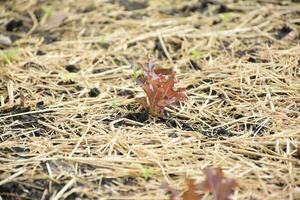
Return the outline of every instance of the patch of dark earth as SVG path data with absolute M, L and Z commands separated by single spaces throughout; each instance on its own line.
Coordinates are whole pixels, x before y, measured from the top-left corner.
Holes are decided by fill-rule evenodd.
M 156 58 L 161 59 L 167 58 L 167 55 L 166 55 L 163 47 L 159 39 L 157 37 L 154 41 L 154 43 L 153 52 Z M 166 41 L 166 47 L 167 51 L 171 51 L 170 50 L 175 52 L 179 51 L 182 47 L 182 42 L 181 40 L 176 42 L 174 41 Z
M 117 95 L 120 96 L 126 97 L 130 99 L 133 98 L 134 98 L 134 92 L 130 90 L 124 89 L 120 89 L 118 90 L 117 91 Z
M 292 30 L 289 26 L 285 25 L 284 26 L 280 28 L 275 30 L 275 32 L 277 32 L 275 36 L 275 38 L 280 40 L 282 39 L 289 34 Z
M 136 0 L 112 0 L 112 3 L 117 3 L 121 6 L 127 11 L 131 11 L 144 9 L 148 7 L 148 4 L 146 0 L 138 0 L 140 1 Z
M 194 131 L 198 132 L 207 137 L 211 139 L 225 140 L 228 138 L 235 136 L 235 134 L 226 126 L 213 129 L 209 127 L 204 125 L 200 122 L 195 122 L 191 123 L 184 119 L 177 116 L 171 116 L 166 113 L 166 117 L 160 117 L 155 119 L 155 122 L 163 124 L 169 128 L 175 129 L 179 129 L 185 131 Z M 240 126 L 236 132 L 251 132 L 251 135 L 257 137 L 262 136 L 266 134 L 273 134 L 275 133 L 268 128 L 260 123 L 255 124 L 248 124 L 245 126 Z M 124 118 L 141 123 L 146 124 L 150 124 L 150 117 L 148 111 L 144 109 L 139 110 L 141 111 L 136 112 L 128 113 L 122 116 L 116 116 L 116 118 Z M 125 121 L 121 121 L 113 125 L 117 128 L 124 125 L 135 126 L 143 126 L 141 125 L 134 125 L 130 124 Z M 169 137 L 174 138 L 178 137 L 177 131 L 175 131 L 171 133 L 170 132 Z M 213 127 L 218 126 L 221 124 L 213 124 L 215 123 L 209 124 L 212 122 L 206 122 Z M 106 122 L 110 122 L 114 120 L 109 120 Z
M 29 107 L 17 106 L 13 106 L 13 107 L 0 111 L 0 117 L 8 117 L 2 122 L 5 123 L 11 123 L 12 121 L 17 122 L 15 121 L 19 122 L 9 128 L 14 129 L 22 129 L 33 128 L 37 128 L 37 131 L 31 133 L 32 135 L 33 136 L 38 137 L 44 135 L 46 127 L 45 127 L 38 122 L 38 120 L 44 120 L 44 119 L 40 114 L 42 113 L 28 113 L 31 111 L 37 111 L 33 110 Z M 42 110 L 44 109 L 44 101 L 39 101 L 36 106 L 37 110 Z M 49 113 L 53 111 L 45 111 L 47 112 L 42 112 L 45 113 Z
M 216 139 L 225 139 L 234 136 L 234 134 L 229 130 L 225 127 L 221 127 L 217 129 L 212 129 L 203 125 L 203 124 L 199 122 L 195 122 L 191 123 L 184 119 L 177 116 L 170 116 L 170 115 L 166 117 L 159 117 L 154 119 L 156 124 L 157 123 L 163 124 L 169 128 L 175 129 L 179 129 L 185 131 L 194 131 L 199 132 L 205 136 L 209 138 Z M 123 118 L 142 123 L 141 125 L 129 123 L 124 120 L 121 121 L 114 124 L 115 129 L 125 125 L 128 126 L 142 127 L 145 124 L 150 124 L 150 116 L 147 110 L 143 108 L 143 109 L 140 110 L 136 112 L 131 112 L 124 115 L 125 114 L 119 114 L 116 116 L 104 119 L 103 121 L 106 125 L 116 120 Z M 179 135 L 175 132 L 170 134 L 169 133 L 169 137 L 175 138 Z
M 209 8 L 210 7 L 214 6 L 214 13 L 218 13 L 235 12 L 242 12 L 242 10 L 238 9 L 234 9 L 230 8 L 224 4 L 223 4 L 220 2 L 212 0 L 199 0 L 195 3 L 185 5 L 180 8 L 166 9 L 160 11 L 161 13 L 174 16 L 188 16 L 196 12 L 203 13 L 201 12 L 206 12 Z
M 30 185 L 25 185 L 20 182 L 12 182 L 6 183 L 0 186 L 0 195 L 3 199 L 7 200 L 24 199 L 40 199 L 43 197 L 45 188 L 49 188 L 49 180 L 40 179 L 39 180 L 35 180 L 32 184 L 32 188 Z M 57 192 L 59 191 L 64 187 L 65 183 L 56 183 L 52 182 L 52 189 Z M 88 197 L 83 194 L 73 193 L 67 197 L 65 198 L 69 200 L 81 197 L 82 198 L 86 198 Z M 48 192 L 45 197 L 45 199 L 50 199 L 52 193 Z

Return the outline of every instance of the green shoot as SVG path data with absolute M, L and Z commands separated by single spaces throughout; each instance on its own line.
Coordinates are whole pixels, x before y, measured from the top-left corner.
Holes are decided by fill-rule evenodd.
M 15 59 L 17 55 L 17 50 L 15 49 L 10 49 L 5 51 L 4 51 L 1 56 L 0 58 L 4 60 L 4 62 L 8 63 Z
M 100 36 L 99 44 L 100 43 L 102 45 L 106 43 L 106 39 L 105 36 Z
M 194 49 L 195 50 L 191 50 L 190 55 L 191 53 L 191 56 L 195 59 L 199 58 L 205 55 L 206 53 L 205 52 Z
M 42 8 L 43 12 L 43 18 L 47 19 L 48 18 L 51 16 L 52 16 L 53 12 L 53 9 L 51 7 L 47 6 L 43 6 Z
M 105 36 L 100 36 L 99 43 L 100 47 L 107 49 L 109 46 L 109 44 Z
M 151 178 L 155 172 L 156 171 L 152 168 L 148 167 L 144 168 L 143 166 L 142 171 L 142 175 L 145 180 L 149 180 L 149 178 Z
M 111 107 L 114 109 L 116 109 L 118 106 L 116 102 L 112 102 Z
M 230 13 L 222 13 L 220 14 L 219 15 L 220 19 L 224 21 L 230 21 L 232 19 L 232 15 L 231 17 Z
M 136 78 L 140 75 L 141 75 L 142 72 L 141 71 L 139 67 L 134 64 L 133 64 L 132 68 L 133 66 L 133 72 L 132 77 L 134 81 L 138 79 Z
M 144 167 L 143 165 L 139 164 L 133 164 L 134 166 L 141 169 L 141 174 L 142 176 L 146 181 L 150 179 L 155 173 L 155 169 L 151 167 Z

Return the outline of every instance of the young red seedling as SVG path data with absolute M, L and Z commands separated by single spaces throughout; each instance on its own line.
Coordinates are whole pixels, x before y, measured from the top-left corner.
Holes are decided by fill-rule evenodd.
M 163 116 L 164 111 L 165 107 L 173 103 L 186 100 L 185 88 L 180 88 L 174 89 L 174 85 L 176 84 L 175 72 L 171 69 L 167 69 L 159 68 L 154 69 L 154 64 L 150 61 L 147 65 L 141 65 L 144 73 L 136 78 L 146 94 L 146 96 L 138 98 L 137 99 L 138 102 L 147 109 L 148 109 L 151 115 L 156 116 Z

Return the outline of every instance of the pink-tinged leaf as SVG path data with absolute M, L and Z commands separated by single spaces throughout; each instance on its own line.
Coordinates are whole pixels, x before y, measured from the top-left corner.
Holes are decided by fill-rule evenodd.
M 154 69 L 154 72 L 159 75 L 168 75 L 175 74 L 173 70 L 174 69 L 170 69 L 158 68 L 159 69 Z
M 150 60 L 148 64 L 142 65 L 144 64 L 140 64 L 142 68 L 143 69 L 146 76 L 146 78 L 147 76 L 149 80 L 157 80 L 159 78 L 155 72 L 154 69 L 154 65 L 153 61 Z
M 186 89 L 184 88 L 179 88 L 175 91 L 173 91 L 168 94 L 169 97 L 172 98 L 170 97 L 175 97 L 177 101 L 184 101 L 188 98 L 187 97 L 185 93 Z

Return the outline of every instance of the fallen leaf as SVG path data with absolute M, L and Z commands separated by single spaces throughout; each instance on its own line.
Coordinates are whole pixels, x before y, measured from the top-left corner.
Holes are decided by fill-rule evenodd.
M 234 188 L 238 186 L 238 182 L 234 179 L 228 178 L 225 177 L 221 168 L 207 168 L 203 170 L 206 177 L 205 182 L 204 180 L 200 186 L 202 190 L 212 192 L 213 195 L 215 200 L 227 200 L 233 191 Z
M 57 27 L 61 25 L 67 17 L 67 14 L 65 12 L 61 11 L 56 11 L 58 12 L 54 12 L 46 21 L 43 25 L 42 24 L 40 28 L 43 32 L 44 31 L 50 30 Z
M 198 194 L 197 193 L 197 186 L 193 180 L 187 180 L 187 182 L 188 190 L 184 192 L 183 197 L 182 195 L 182 200 L 200 200 L 200 198 Z
M 169 195 L 169 200 L 178 200 L 179 195 L 179 191 L 177 189 L 170 187 L 170 186 L 167 182 L 163 182 L 165 183 L 162 183 L 161 188 L 167 191 Z

